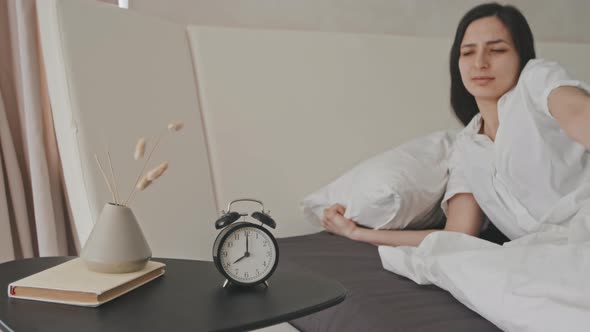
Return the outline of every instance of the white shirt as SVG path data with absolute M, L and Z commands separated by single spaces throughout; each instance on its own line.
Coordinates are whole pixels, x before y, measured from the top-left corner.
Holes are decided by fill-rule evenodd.
M 481 115 L 477 114 L 472 120 L 458 135 L 449 162 L 449 180 L 442 204 L 446 214 L 447 201 L 457 193 L 472 193 L 485 214 L 507 237 L 514 239 L 544 229 L 567 227 L 569 222 L 586 200 L 590 204 L 590 154 L 585 147 L 568 137 L 548 110 L 547 99 L 550 92 L 560 86 L 575 86 L 590 92 L 590 86 L 583 82 L 571 79 L 569 74 L 558 63 L 540 59 L 534 59 L 529 61 L 523 70 L 515 87 L 500 98 L 498 102 L 499 125 L 494 143 L 485 135 L 479 134 L 482 123 Z

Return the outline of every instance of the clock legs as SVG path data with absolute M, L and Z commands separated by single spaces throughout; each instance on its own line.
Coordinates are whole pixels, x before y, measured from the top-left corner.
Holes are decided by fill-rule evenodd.
M 224 282 L 222 287 L 225 288 L 230 284 L 230 282 L 227 278 Z M 268 287 L 269 289 L 269 285 L 268 281 L 264 281 L 263 283 L 267 289 Z

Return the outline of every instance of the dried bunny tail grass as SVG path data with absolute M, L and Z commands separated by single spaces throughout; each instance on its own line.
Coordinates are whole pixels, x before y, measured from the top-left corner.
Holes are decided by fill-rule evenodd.
M 157 167 L 153 169 L 147 173 L 146 177 L 149 181 L 153 181 L 160 177 L 167 169 L 169 164 L 168 161 L 165 161 Z
M 145 151 L 146 143 L 146 139 L 143 137 L 142 137 L 138 139 L 135 149 L 134 156 L 135 161 L 140 159 L 143 158 Z
M 171 132 L 175 132 L 179 131 L 184 127 L 184 123 L 182 122 L 173 122 L 168 125 L 168 130 Z
M 144 176 L 137 185 L 136 187 L 137 189 L 142 191 L 146 189 L 152 182 L 145 176 Z
M 115 195 L 112 189 L 109 181 L 99 160 L 97 155 L 95 153 L 95 159 L 103 176 L 109 190 L 112 196 L 113 200 L 113 202 L 117 202 L 116 201 Z
M 155 142 L 148 155 L 141 170 L 138 175 L 134 184 L 134 186 L 124 204 L 128 205 L 134 196 L 136 190 L 139 186 L 141 176 L 144 172 L 147 165 L 150 160 L 153 153 L 156 149 L 161 141 L 162 137 L 166 132 L 164 128 L 163 131 L 159 136 Z M 168 126 L 168 132 L 176 132 L 181 130 L 184 126 L 184 122 L 171 122 Z M 162 172 L 167 168 L 167 164 Z M 160 176 L 161 174 L 157 175 Z M 147 183 L 146 188 L 148 184 Z
M 151 149 L 144 163 L 142 168 L 137 177 L 134 183 L 133 188 L 129 195 L 125 201 L 124 205 L 129 205 L 132 198 L 139 183 L 141 176 L 145 170 L 149 161 L 150 161 L 152 155 L 155 150 L 158 146 L 160 142 L 162 137 L 166 132 L 164 130 L 159 136 L 155 142 L 155 143 Z

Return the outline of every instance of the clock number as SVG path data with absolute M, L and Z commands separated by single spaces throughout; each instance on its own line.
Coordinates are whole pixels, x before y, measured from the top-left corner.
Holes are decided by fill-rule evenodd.
M 228 247 L 231 248 L 233 247 L 233 242 L 228 242 Z
M 259 276 L 260 274 L 260 273 L 258 269 L 256 269 L 256 275 Z
M 223 251 L 222 253 L 223 257 L 227 257 L 228 255 L 227 251 Z
M 235 240 L 239 240 L 239 235 L 237 232 L 234 237 Z
M 250 232 L 248 229 L 246 232 L 245 230 L 245 235 L 248 236 L 250 236 Z
M 224 264 L 226 268 L 229 268 L 230 264 L 230 262 L 225 262 Z
M 239 269 L 235 269 L 235 275 L 238 275 Z
M 256 234 L 256 239 L 260 238 L 259 237 L 259 234 L 257 232 Z
M 267 257 L 271 257 L 271 251 L 268 251 L 266 254 Z
M 267 267 L 265 266 L 267 266 L 267 262 L 265 260 L 263 263 L 263 266 Z
M 269 244 L 269 240 L 265 240 L 263 246 L 263 247 L 267 247 Z
M 249 278 L 249 273 L 247 272 L 245 272 L 244 275 L 245 278 Z

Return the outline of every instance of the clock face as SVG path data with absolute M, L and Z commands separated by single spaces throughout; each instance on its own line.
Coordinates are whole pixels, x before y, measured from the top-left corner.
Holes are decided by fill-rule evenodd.
M 273 272 L 277 259 L 277 250 L 274 239 L 262 228 L 254 225 L 240 227 L 230 231 L 220 245 L 218 253 L 219 262 L 222 268 L 230 279 L 245 284 L 251 284 L 256 283 L 264 279 Z

